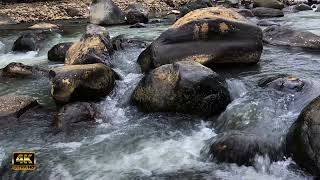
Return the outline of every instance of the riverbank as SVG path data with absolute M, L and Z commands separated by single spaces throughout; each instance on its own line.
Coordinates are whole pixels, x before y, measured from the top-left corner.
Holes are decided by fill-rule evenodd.
M 61 1 L 46 2 L 24 3 L 4 3 L 0 4 L 0 24 L 29 22 L 46 21 L 66 20 L 73 19 L 84 19 L 89 17 L 89 10 L 88 8 L 92 0 L 63 0 Z M 152 14 L 156 15 L 163 14 L 168 11 L 172 9 L 172 8 L 164 2 L 160 0 L 136 0 L 132 1 L 126 0 L 115 0 L 114 2 L 124 11 L 130 3 L 142 3 Z M 178 0 L 177 3 L 181 2 L 185 2 L 188 0 Z

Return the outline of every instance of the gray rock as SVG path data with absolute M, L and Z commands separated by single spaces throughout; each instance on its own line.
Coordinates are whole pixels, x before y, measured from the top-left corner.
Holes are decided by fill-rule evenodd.
M 38 102 L 34 99 L 32 97 L 26 96 L 11 96 L 7 95 L 5 96 L 0 96 L 0 117 L 6 116 L 10 116 L 19 117 L 29 109 L 38 105 Z
M 29 77 L 35 78 L 44 77 L 48 77 L 48 73 L 49 71 L 39 67 L 35 66 L 30 66 L 19 63 L 13 62 L 9 64 L 4 68 L 3 68 L 1 72 L 2 77 L 21 78 L 31 78 Z
M 94 24 L 105 25 L 112 25 L 121 24 L 125 23 L 125 15 L 119 7 L 111 0 L 93 0 L 93 1 L 90 7 L 90 22 Z
M 257 7 L 259 8 L 254 8 L 252 11 L 254 15 L 254 16 L 263 18 L 274 17 L 283 17 L 284 15 L 283 11 L 282 11 L 278 9 L 267 8 L 261 7 Z
M 267 28 L 263 31 L 264 35 L 263 37 L 264 41 L 265 42 L 273 45 L 286 46 L 298 47 L 314 49 L 320 49 L 320 36 L 317 35 L 307 31 L 295 30 L 294 30 L 289 27 L 273 26 Z
M 320 176 L 320 128 L 319 123 L 320 125 L 320 97 L 318 97 L 309 104 L 302 112 L 296 121 L 292 126 L 287 136 L 286 143 L 287 156 L 292 158 L 296 163 L 309 172 L 314 175 L 318 177 Z
M 225 133 L 220 134 L 216 137 L 211 139 L 208 143 L 206 147 L 202 151 L 202 155 L 207 157 L 210 160 L 217 160 L 218 162 L 235 163 L 239 165 L 239 166 L 243 165 L 250 166 L 254 165 L 256 156 L 268 156 L 271 161 L 275 161 L 281 159 L 281 153 L 274 144 L 253 134 L 248 134 L 244 132 L 236 131 L 230 131 Z

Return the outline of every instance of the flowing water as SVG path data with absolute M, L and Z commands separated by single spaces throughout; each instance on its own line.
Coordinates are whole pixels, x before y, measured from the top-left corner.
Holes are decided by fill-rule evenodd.
M 320 81 L 320 52 L 307 51 L 297 48 L 278 47 L 265 45 L 261 61 L 257 66 L 246 68 L 237 68 L 217 71 L 226 78 L 233 100 L 224 113 L 217 117 L 206 119 L 180 114 L 164 113 L 143 114 L 130 104 L 130 95 L 142 76 L 139 67 L 136 62 L 138 56 L 143 49 L 134 48 L 116 52 L 112 62 L 113 67 L 122 77 L 112 94 L 99 103 L 101 118 L 97 119 L 97 123 L 89 126 L 57 133 L 51 130 L 51 124 L 46 114 L 40 114 L 35 117 L 19 122 L 19 126 L 6 125 L 0 131 L 0 160 L 5 168 L 13 151 L 37 151 L 38 170 L 33 172 L 17 172 L 13 175 L 6 171 L 0 171 L 0 179 L 8 179 L 13 176 L 18 179 L 64 179 L 68 180 L 89 179 L 226 179 L 263 179 L 267 180 L 274 179 L 313 179 L 309 175 L 304 173 L 289 159 L 271 163 L 267 157 L 257 157 L 255 165 L 248 167 L 222 163 L 208 162 L 202 159 L 200 152 L 208 139 L 215 137 L 218 133 L 234 129 L 247 131 L 269 139 L 280 145 L 289 128 L 301 111 L 311 100 L 319 95 Z M 18 62 L 52 68 L 58 65 L 47 61 L 46 54 L 49 48 L 58 42 L 75 41 L 79 39 L 84 30 L 85 23 L 62 23 L 65 32 L 54 37 L 45 48 L 39 51 L 20 54 L 12 53 L 10 49 L 15 39 L 24 31 L 24 27 L 12 27 L 0 31 L 0 68 L 11 62 Z M 0 95 L 9 94 L 19 94 L 30 95 L 37 98 L 43 105 L 52 107 L 53 103 L 49 95 L 49 84 L 46 78 L 26 80 L 9 79 L 0 81 Z M 257 81 L 262 78 L 283 73 L 295 75 L 307 82 L 302 92 L 294 94 L 283 93 L 270 89 L 264 89 L 257 86 Z M 275 19 L 279 23 L 288 25 L 298 29 L 308 30 L 320 35 L 320 13 L 306 12 L 302 12 Z M 131 29 L 126 26 L 112 27 L 108 28 L 112 37 L 123 33 L 132 38 L 141 38 L 147 41 L 151 41 L 170 26 L 156 24 L 144 29 Z

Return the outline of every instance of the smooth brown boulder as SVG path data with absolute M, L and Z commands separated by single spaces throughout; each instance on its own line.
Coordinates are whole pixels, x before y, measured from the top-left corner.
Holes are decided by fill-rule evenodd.
M 103 64 L 90 64 L 86 65 L 70 65 L 57 68 L 50 71 L 51 90 L 51 94 L 53 98 L 57 104 L 64 104 L 75 101 L 94 101 L 106 96 L 112 91 L 115 85 L 115 75 L 112 69 L 107 66 Z

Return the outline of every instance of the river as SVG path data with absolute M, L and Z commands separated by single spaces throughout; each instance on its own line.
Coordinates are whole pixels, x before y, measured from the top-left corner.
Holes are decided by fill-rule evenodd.
M 157 113 L 145 114 L 140 112 L 130 104 L 130 97 L 133 90 L 143 76 L 136 61 L 143 49 L 133 48 L 116 52 L 112 61 L 113 67 L 122 77 L 111 94 L 98 104 L 102 115 L 93 126 L 70 130 L 65 132 L 56 133 L 50 132 L 50 123 L 46 117 L 40 115 L 33 119 L 21 123 L 20 127 L 14 126 L 0 130 L 0 163 L 5 163 L 13 151 L 35 151 L 39 160 L 37 172 L 20 172 L 15 174 L 15 179 L 61 179 L 65 180 L 128 179 L 216 179 L 231 180 L 238 179 L 253 180 L 260 179 L 264 180 L 279 179 L 287 180 L 313 179 L 300 169 L 289 159 L 271 163 L 266 156 L 257 158 L 254 166 L 249 167 L 232 164 L 209 162 L 203 160 L 200 153 L 207 140 L 221 132 L 235 129 L 249 131 L 272 140 L 277 144 L 281 144 L 289 128 L 301 111 L 309 102 L 320 94 L 320 52 L 306 51 L 299 48 L 280 47 L 265 45 L 259 65 L 247 68 L 234 68 L 226 70 L 217 70 L 222 76 L 226 77 L 233 101 L 220 116 L 208 119 L 203 119 L 187 115 L 168 113 Z M 57 42 L 77 41 L 85 30 L 85 23 L 65 22 L 59 22 L 64 30 L 62 34 L 55 37 L 40 52 L 12 53 L 10 50 L 14 41 L 25 29 L 26 25 L 20 25 L 4 27 L 0 30 L 0 69 L 12 62 L 20 62 L 31 65 L 37 65 L 48 68 L 52 68 L 60 65 L 47 61 L 47 51 Z M 52 107 L 53 103 L 49 94 L 49 83 L 46 78 L 25 80 L 0 80 L 0 95 L 11 94 L 29 95 L 37 98 L 39 102 L 45 106 Z M 301 78 L 307 83 L 302 92 L 295 94 L 282 93 L 271 89 L 258 87 L 257 83 L 260 78 L 284 73 L 291 74 Z M 293 14 L 288 14 L 282 18 L 271 19 L 283 25 L 287 25 L 297 29 L 307 30 L 320 35 L 320 13 L 308 12 L 300 12 Z M 127 26 L 108 27 L 111 37 L 121 34 L 134 38 L 141 38 L 150 42 L 170 26 L 163 24 L 154 24 L 142 29 L 131 29 Z M 5 171 L 0 177 L 7 180 L 9 176 Z

